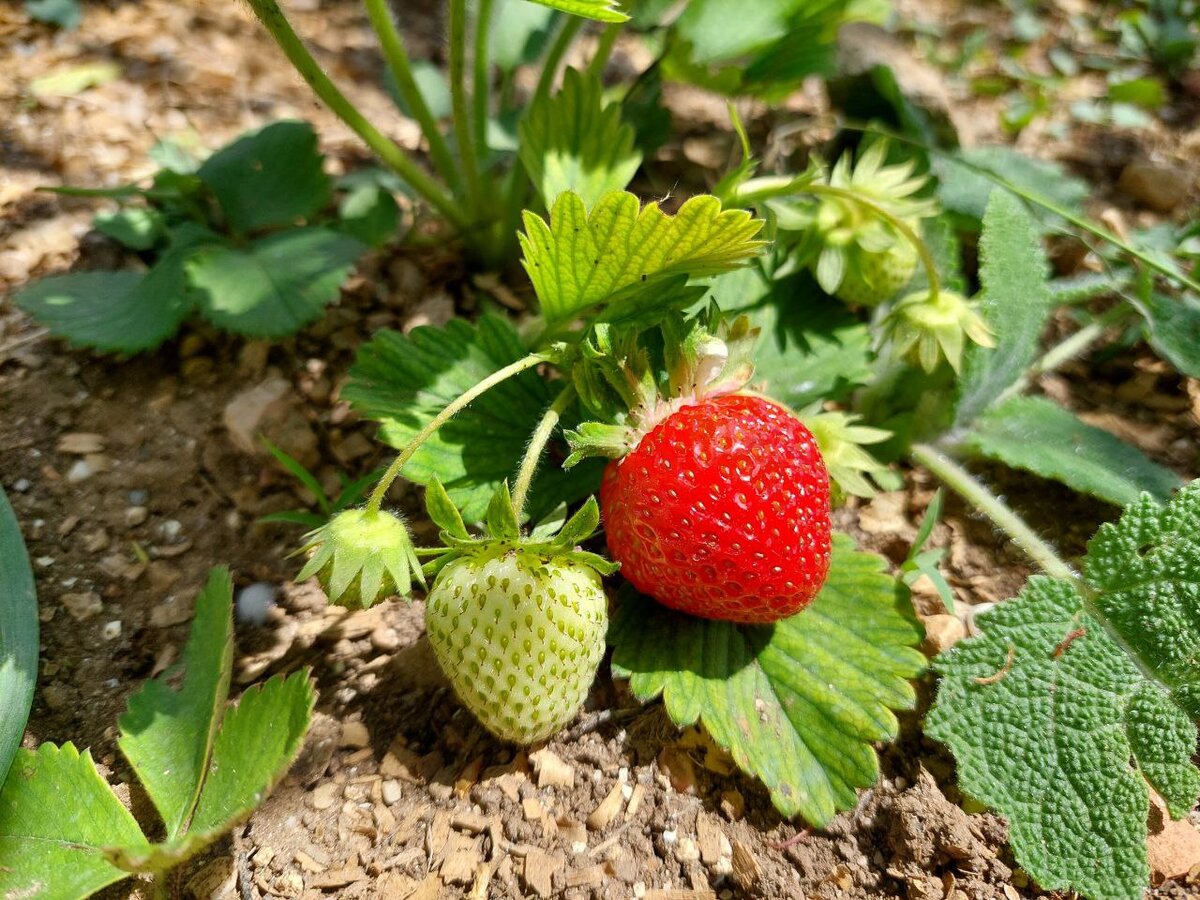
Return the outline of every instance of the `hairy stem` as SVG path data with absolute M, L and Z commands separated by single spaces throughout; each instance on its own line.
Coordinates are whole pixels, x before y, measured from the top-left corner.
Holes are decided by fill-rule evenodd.
M 378 37 L 385 59 L 396 82 L 398 91 L 419 125 L 429 144 L 431 157 L 437 170 L 455 192 L 461 191 L 461 179 L 448 144 L 414 78 L 409 57 L 388 7 L 387 0 L 364 0 L 369 19 Z
M 441 186 L 422 170 L 402 148 L 375 128 L 329 79 L 295 32 L 275 0 L 248 0 L 251 7 L 293 65 L 322 101 L 352 129 L 385 164 L 389 166 L 446 218 L 456 229 L 465 230 L 469 225 L 469 219 L 465 211 L 443 190 Z
M 955 461 L 933 446 L 916 443 L 910 450 L 911 459 L 923 466 L 982 513 L 986 515 L 1014 541 L 1047 575 L 1076 581 L 1078 575 L 1057 553 L 1050 545 L 1037 536 L 1027 523 L 1005 503 Z
M 522 519 L 527 496 L 543 452 L 563 414 L 575 397 L 575 389 L 573 384 L 569 383 L 558 395 L 546 411 L 532 435 L 519 469 L 513 493 L 513 501 L 518 523 Z
M 389 488 L 404 467 L 423 443 L 447 421 L 477 398 L 493 387 L 510 378 L 547 360 L 541 353 L 532 353 L 491 374 L 449 404 L 430 421 L 421 430 L 390 465 L 374 489 L 368 501 L 367 512 L 378 512 Z
M 475 139 L 485 159 L 487 155 L 487 125 L 489 109 L 490 79 L 489 39 L 493 12 L 493 0 L 480 0 L 476 23 L 473 63 L 474 74 L 472 99 L 474 106 L 474 117 Z
M 482 197 L 479 172 L 468 102 L 466 83 L 466 63 L 465 56 L 467 43 L 466 24 L 466 0 L 451 0 L 450 6 L 449 73 L 455 134 L 465 179 L 468 202 L 478 217 L 482 209 Z

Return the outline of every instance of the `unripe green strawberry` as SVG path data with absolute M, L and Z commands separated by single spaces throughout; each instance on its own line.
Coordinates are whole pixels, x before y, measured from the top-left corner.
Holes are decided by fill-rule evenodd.
M 876 306 L 890 299 L 908 284 L 915 272 L 918 261 L 918 253 L 911 243 L 905 240 L 899 240 L 881 252 L 871 252 L 856 245 L 847 252 L 846 269 L 840 284 L 834 293 L 843 302 L 854 305 Z
M 296 578 L 299 582 L 315 575 L 331 603 L 349 608 L 366 608 L 393 594 L 408 595 L 414 580 L 424 586 L 420 562 L 415 553 L 408 530 L 402 519 L 388 512 L 370 509 L 350 509 L 337 514 L 325 526 L 308 534 L 302 551 L 309 553 L 309 559 Z
M 435 655 L 465 706 L 495 735 L 518 744 L 530 744 L 554 734 L 573 718 L 586 697 L 604 651 L 607 622 L 607 599 L 596 569 L 563 556 L 504 546 L 495 551 L 461 556 L 443 568 L 427 598 L 426 627 Z

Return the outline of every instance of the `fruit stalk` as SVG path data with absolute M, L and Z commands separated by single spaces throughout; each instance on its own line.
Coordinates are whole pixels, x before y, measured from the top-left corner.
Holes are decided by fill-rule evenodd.
M 323 102 L 356 133 L 381 160 L 393 169 L 432 205 L 459 231 L 469 228 L 468 217 L 461 207 L 394 142 L 382 134 L 342 93 L 321 68 L 295 32 L 275 0 L 248 0 L 252 9 L 296 69 Z
M 378 512 L 389 488 L 403 468 L 423 443 L 447 421 L 488 390 L 507 379 L 548 360 L 542 353 L 532 353 L 488 376 L 449 404 L 422 428 L 414 438 L 401 452 L 387 469 L 370 496 L 367 507 L 368 512 Z
M 475 26 L 475 39 L 473 55 L 473 83 L 472 96 L 474 117 L 475 139 L 485 160 L 488 154 L 487 135 L 487 124 L 489 108 L 490 80 L 489 40 L 493 11 L 493 0 L 480 0 Z
M 912 459 L 925 467 L 947 486 L 965 499 L 978 510 L 987 516 L 1013 540 L 1048 575 L 1073 581 L 1078 581 L 1078 574 L 1057 553 L 1049 544 L 1041 539 L 1020 516 L 957 463 L 933 446 L 915 443 L 910 451 Z
M 526 499 L 545 446 L 559 423 L 562 415 L 576 396 L 574 385 L 569 383 L 557 396 L 545 413 L 533 433 L 518 472 L 513 495 L 513 502 L 518 523 L 522 520 Z

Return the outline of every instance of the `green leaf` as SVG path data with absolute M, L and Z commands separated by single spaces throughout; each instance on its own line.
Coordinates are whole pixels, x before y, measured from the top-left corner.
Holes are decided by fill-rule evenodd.
M 73 344 L 108 352 L 134 353 L 156 347 L 174 334 L 193 308 L 184 268 L 190 250 L 171 250 L 164 254 L 153 268 L 143 275 L 133 272 L 82 272 L 50 277 L 37 282 L 17 293 L 13 299 L 16 304 L 56 336 L 64 338 Z
M 1200 332 L 1200 299 L 1188 294 L 1173 297 L 1152 290 L 1147 298 L 1132 301 L 1144 317 L 1148 341 L 1160 355 L 1173 365 L 1178 371 L 1194 378 L 1200 378 L 1200 340 L 1196 339 Z
M 158 210 L 148 207 L 126 207 L 118 210 L 98 213 L 92 221 L 96 230 L 116 240 L 130 249 L 141 251 L 154 247 L 166 233 L 163 215 Z
M 983 293 L 982 315 L 997 341 L 994 349 L 971 343 L 966 351 L 955 422 L 960 425 L 971 422 L 1026 372 L 1038 352 L 1041 335 L 1051 306 L 1047 283 L 1048 267 L 1037 229 L 1022 203 L 1005 190 L 993 193 L 984 217 L 980 248 L 980 277 Z
M 380 247 L 396 237 L 399 225 L 399 207 L 393 194 L 379 184 L 365 184 L 353 189 L 343 197 L 339 205 L 339 229 L 371 247 Z
M 441 67 L 426 60 L 413 60 L 410 65 L 414 82 L 432 117 L 436 120 L 448 118 L 452 112 L 452 97 L 445 73 Z M 384 75 L 384 85 L 398 107 L 406 116 L 413 117 L 413 113 L 401 94 L 390 68 Z
M 531 179 L 548 205 L 565 190 L 577 192 L 587 207 L 593 207 L 607 192 L 625 189 L 641 162 L 641 153 L 634 147 L 635 135 L 633 127 L 622 121 L 620 104 L 603 104 L 603 85 L 595 74 L 584 75 L 572 68 L 567 68 L 561 90 L 551 97 L 544 95 L 534 102 L 519 123 L 519 155 Z
M 690 198 L 673 217 L 663 213 L 655 202 L 641 208 L 635 195 L 625 192 L 608 193 L 588 213 L 581 197 L 569 191 L 556 198 L 548 223 L 529 211 L 524 214 L 525 233 L 520 235 L 524 266 L 532 281 L 548 325 L 559 324 L 632 288 L 644 289 L 650 284 L 679 273 L 695 277 L 715 275 L 738 267 L 758 253 L 764 242 L 756 239 L 762 223 L 743 210 L 722 210 L 719 200 L 706 194 Z
M 443 328 L 419 327 L 407 335 L 384 330 L 360 350 L 351 377 L 342 394 L 359 412 L 382 423 L 381 439 L 401 449 L 444 407 L 496 371 L 527 355 L 515 330 L 505 319 L 485 314 L 475 326 L 456 319 Z M 528 371 L 503 382 L 472 403 L 423 444 L 402 471 L 407 479 L 428 486 L 437 477 L 467 521 L 481 521 L 490 499 L 501 483 L 514 475 L 531 433 L 555 393 L 537 373 Z M 593 492 L 599 484 L 600 464 L 576 467 L 569 473 L 550 463 L 540 468 L 529 497 L 533 522 L 562 502 L 573 502 Z M 551 443 L 552 454 L 566 455 L 565 444 L 557 439 Z M 574 414 L 563 423 L 570 428 L 579 418 Z
M 870 381 L 873 376 L 870 329 L 858 319 L 841 303 L 822 292 L 806 269 L 771 282 L 757 269 L 750 267 L 713 279 L 710 293 L 724 312 L 746 314 L 761 333 L 754 353 L 755 383 L 765 382 L 767 394 L 797 410 L 817 401 L 843 398 L 857 385 Z
M 20 744 L 30 709 L 37 675 L 39 648 L 36 592 L 28 555 L 18 523 L 4 491 L 0 488 L 0 785 L 3 784 L 14 754 Z
M 935 156 L 930 161 L 939 181 L 938 197 L 943 207 L 976 222 L 982 220 L 991 195 L 998 186 L 985 174 L 990 172 L 1034 193 L 1071 212 L 1077 212 L 1090 192 L 1086 182 L 1069 175 L 1059 164 L 1026 156 L 1006 146 L 987 146 L 958 151 L 951 157 Z
M 297 220 L 311 218 L 331 201 L 332 183 L 323 170 L 323 157 L 318 149 L 316 133 L 308 122 L 281 121 L 244 135 L 210 156 L 198 170 L 197 175 L 215 193 L 229 225 L 235 232 L 244 233 L 267 227 L 297 224 Z
M 524 0 L 499 0 L 494 4 L 490 35 L 492 62 L 505 73 L 510 72 L 518 66 L 534 63 L 545 46 L 555 15 L 553 10 Z
M 99 775 L 87 750 L 82 755 L 69 742 L 60 748 L 46 742 L 35 751 L 20 750 L 0 794 L 0 897 L 27 897 L 42 900 L 79 900 L 129 875 L 106 860 L 103 849 L 117 844 L 144 848 L 146 840 L 134 819 Z
M 178 838 L 147 847 L 121 847 L 110 850 L 110 857 L 124 868 L 140 871 L 162 871 L 186 860 L 248 818 L 290 766 L 298 754 L 309 725 L 315 697 L 307 669 L 286 677 L 278 676 L 248 689 L 225 717 L 214 743 L 205 783 L 188 830 Z
M 53 24 L 65 29 L 73 29 L 78 26 L 82 18 L 82 8 L 79 0 L 25 0 L 24 8 L 31 18 L 41 22 Z
M 461 515 L 458 509 L 451 500 L 440 480 L 435 477 L 428 484 L 425 494 L 425 502 L 428 516 L 441 530 L 452 537 L 466 540 L 470 537 Z
M 629 678 L 632 691 L 643 702 L 661 695 L 672 720 L 681 727 L 701 721 L 718 744 L 729 749 L 740 768 L 765 782 L 776 808 L 785 816 L 801 815 L 814 826 L 824 826 L 838 811 L 854 807 L 858 789 L 872 786 L 880 774 L 873 743 L 894 738 L 899 730 L 893 710 L 913 708 L 916 694 L 908 681 L 924 671 L 925 659 L 915 648 L 923 632 L 880 557 L 855 550 L 849 537 L 836 535 L 827 585 L 808 609 L 773 626 L 746 626 L 691 617 L 671 611 L 627 587 L 610 629 L 615 677 Z
M 1010 840 L 1019 863 L 1046 890 L 1071 889 L 1096 900 L 1140 900 L 1149 878 L 1147 848 L 1148 780 L 1164 798 L 1173 817 L 1182 819 L 1193 807 L 1200 792 L 1200 774 L 1191 761 L 1198 740 L 1194 721 L 1200 717 L 1200 592 L 1200 551 L 1195 524 L 1200 517 L 1200 482 L 1192 482 L 1164 509 L 1148 496 L 1129 507 L 1118 523 L 1104 525 L 1088 547 L 1083 598 L 1074 583 L 1033 577 L 1020 596 L 980 618 L 982 633 L 939 657 L 935 664 L 942 677 L 937 700 L 926 722 L 927 733 L 948 745 L 956 757 L 962 789 L 1009 818 Z
M 119 745 L 164 820 L 168 840 L 174 840 L 186 830 L 207 774 L 211 750 L 227 699 L 232 661 L 232 581 L 228 569 L 214 569 L 196 602 L 195 617 L 182 662 L 184 677 L 177 690 L 171 686 L 178 672 L 171 669 L 147 683 L 130 698 L 128 711 L 119 718 Z
M 288 230 L 253 242 L 244 250 L 228 246 L 213 247 L 197 252 L 188 260 L 188 273 L 201 313 L 215 325 L 237 333 L 261 337 L 281 337 L 292 333 L 321 316 L 326 306 L 338 297 L 339 289 L 365 247 L 356 239 L 324 226 Z
M 543 6 L 577 16 L 607 23 L 620 23 L 628 20 L 629 16 L 622 12 L 617 0 L 530 0 Z
M 1180 485 L 1180 479 L 1171 471 L 1153 462 L 1143 452 L 1106 431 L 1082 422 L 1071 412 L 1042 397 L 1016 397 L 990 409 L 975 421 L 963 438 L 963 447 L 972 455 L 999 461 L 1042 477 L 1057 480 L 1077 491 L 1089 494 L 1117 505 L 1133 502 L 1145 491 L 1164 502 Z

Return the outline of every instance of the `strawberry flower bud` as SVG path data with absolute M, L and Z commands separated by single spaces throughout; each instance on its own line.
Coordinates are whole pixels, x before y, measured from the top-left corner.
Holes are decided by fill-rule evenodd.
M 884 342 L 890 342 L 896 355 L 907 358 L 931 373 L 944 358 L 957 373 L 960 369 L 965 342 L 969 340 L 986 347 L 994 346 L 992 334 L 974 306 L 963 295 L 942 289 L 935 298 L 926 291 L 913 292 L 898 301 L 884 321 Z
M 353 509 L 337 514 L 324 526 L 308 535 L 303 550 L 309 554 L 309 559 L 297 576 L 298 581 L 315 575 L 331 603 L 349 608 L 366 608 L 393 594 L 407 595 L 411 590 L 414 577 L 423 585 L 423 574 L 408 529 L 399 517 L 381 510 Z

